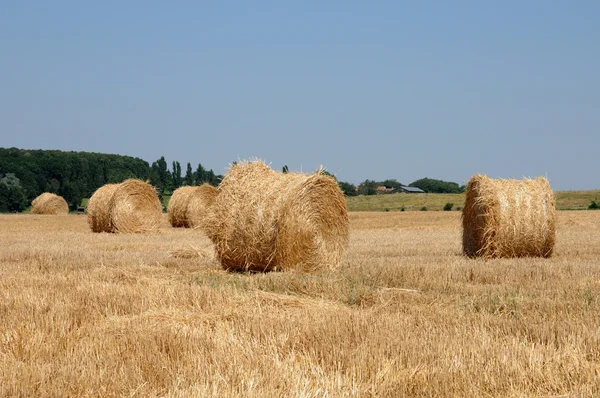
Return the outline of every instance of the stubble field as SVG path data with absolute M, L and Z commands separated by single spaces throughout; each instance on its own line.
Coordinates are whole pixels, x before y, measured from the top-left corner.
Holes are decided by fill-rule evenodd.
M 209 240 L 199 231 L 170 228 L 165 221 L 159 233 L 144 235 L 91 234 L 84 216 L 0 215 L 0 396 L 289 396 L 306 397 L 369 396 L 597 396 L 600 392 L 600 211 L 560 211 L 558 215 L 556 255 L 549 259 L 473 260 L 461 256 L 460 212 L 428 212 L 350 213 L 352 239 L 342 268 L 334 272 L 312 274 L 288 273 L 249 274 L 227 273 L 219 268 Z

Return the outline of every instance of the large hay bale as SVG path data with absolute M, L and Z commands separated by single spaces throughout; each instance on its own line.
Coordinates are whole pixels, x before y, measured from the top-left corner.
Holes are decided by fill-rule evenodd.
M 198 229 L 205 230 L 207 221 L 210 219 L 209 214 L 210 211 L 219 194 L 219 190 L 215 187 L 209 184 L 203 184 L 193 191 L 188 203 L 187 210 L 187 222 L 189 227 Z
M 129 179 L 118 185 L 109 202 L 109 209 L 111 232 L 130 233 L 139 233 L 155 231 L 159 228 L 162 214 L 162 207 L 156 191 L 151 185 L 142 181 L 134 179 Z
M 87 209 L 87 218 L 89 226 L 93 232 L 111 232 L 112 228 L 110 224 L 109 203 L 118 185 L 119 184 L 107 184 L 97 189 L 88 202 Z
M 170 199 L 168 207 L 168 218 L 170 225 L 177 228 L 181 227 L 186 229 L 190 226 L 188 222 L 188 205 L 193 194 L 193 192 L 199 187 L 193 186 L 182 186 L 174 191 Z
M 150 232 L 159 228 L 162 214 L 162 206 L 156 192 L 152 186 L 139 180 L 129 179 L 119 184 L 107 184 L 97 190 L 89 200 L 87 208 L 89 226 L 93 232 L 132 233 Z
M 261 161 L 235 163 L 228 172 L 219 186 L 219 193 L 210 211 L 205 230 L 215 244 L 217 254 L 224 269 L 260 271 L 296 269 L 310 272 L 320 269 L 333 269 L 340 265 L 343 253 L 348 244 L 349 226 L 346 203 L 343 194 L 332 177 L 321 174 L 282 173 L 271 169 Z
M 69 208 L 67 203 L 64 198 L 53 193 L 45 192 L 35 198 L 32 202 L 32 207 L 31 212 L 35 214 L 68 214 Z
M 462 212 L 463 233 L 463 251 L 465 255 L 472 257 L 499 258 L 526 257 L 548 257 L 552 254 L 555 242 L 555 197 L 546 178 L 540 177 L 533 180 L 528 179 L 522 180 L 491 179 L 483 175 L 474 175 L 468 183 L 465 205 Z

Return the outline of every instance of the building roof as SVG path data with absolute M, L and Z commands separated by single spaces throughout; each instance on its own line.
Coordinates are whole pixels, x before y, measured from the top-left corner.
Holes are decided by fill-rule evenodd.
M 414 193 L 424 193 L 426 192 L 420 189 L 421 188 L 405 186 L 402 186 L 398 189 L 405 192 Z

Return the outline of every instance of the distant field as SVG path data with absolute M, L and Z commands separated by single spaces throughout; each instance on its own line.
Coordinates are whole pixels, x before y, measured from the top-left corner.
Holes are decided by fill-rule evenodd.
M 367 196 L 347 197 L 347 202 L 349 211 L 402 211 L 402 207 L 406 211 L 421 210 L 424 206 L 428 210 L 442 210 L 446 203 L 451 203 L 454 205 L 452 210 L 458 210 L 463 208 L 465 198 L 465 194 L 418 194 L 396 193 L 398 194 L 377 195 Z M 560 191 L 556 192 L 557 209 L 562 210 L 582 210 L 587 209 L 592 200 L 600 201 L 600 190 L 592 190 L 588 191 Z
M 406 211 L 418 211 L 425 207 L 429 211 L 441 211 L 448 202 L 453 204 L 453 211 L 461 210 L 464 204 L 465 194 L 415 194 L 400 193 L 394 194 L 348 197 L 346 198 L 349 211 L 402 211 L 402 207 Z M 600 203 L 600 190 L 591 190 L 587 191 L 556 191 L 557 210 L 583 210 L 587 209 L 592 200 Z M 163 204 L 167 209 L 170 196 L 163 196 Z

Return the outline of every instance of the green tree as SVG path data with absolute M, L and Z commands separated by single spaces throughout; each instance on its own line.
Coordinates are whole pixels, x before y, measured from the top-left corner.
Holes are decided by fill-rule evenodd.
M 461 187 L 457 183 L 427 178 L 423 178 L 413 182 L 408 186 L 419 188 L 426 192 L 431 193 L 462 193 Z
M 187 165 L 186 174 L 184 179 L 185 183 L 185 185 L 190 186 L 194 185 L 194 178 L 191 163 L 188 162 Z
M 321 169 L 319 170 L 320 174 L 332 177 L 333 179 L 337 181 L 337 177 L 326 170 L 325 169 Z
M 4 174 L 11 173 L 17 177 L 29 202 L 44 191 L 52 192 L 63 196 L 72 209 L 79 205 L 82 197 L 90 197 L 98 188 L 106 183 L 118 183 L 128 178 L 135 178 L 144 179 L 152 175 L 148 163 L 140 159 L 126 156 L 83 152 L 66 152 L 54 150 L 28 150 L 13 148 L 0 148 L 0 167 Z
M 287 165 L 284 165 L 282 169 L 283 174 L 284 173 L 288 173 L 289 171 L 289 169 Z
M 216 176 L 212 169 L 208 170 L 210 171 L 205 172 L 205 181 L 203 182 L 210 184 L 214 186 L 218 185 L 218 183 L 216 180 Z
M 180 163 L 177 161 L 173 161 L 172 166 L 172 188 L 173 190 L 179 188 L 182 184 L 183 183 L 182 172 Z
M 157 161 L 159 176 L 160 181 L 163 188 L 164 189 L 168 190 L 170 187 L 171 174 L 168 169 L 167 163 L 163 155 L 161 158 Z
M 215 186 L 219 185 L 223 177 L 222 175 L 218 175 L 214 173 L 213 169 L 207 170 L 199 163 L 195 173 L 195 177 L 196 185 L 201 185 L 205 183 Z
M 358 194 L 356 187 L 352 184 L 347 182 L 339 181 L 338 184 L 345 196 L 357 196 Z
M 150 168 L 149 173 L 149 178 L 151 185 L 155 186 L 161 195 L 163 190 L 164 190 L 164 186 L 162 186 L 160 179 L 159 167 L 157 162 L 153 162 Z
M 197 185 L 201 185 L 205 182 L 206 176 L 206 171 L 202 165 L 203 164 L 199 163 L 196 170 L 195 175 L 196 186 Z
M 157 187 L 160 193 L 163 193 L 164 191 L 171 190 L 172 186 L 172 176 L 168 169 L 166 160 L 163 155 L 162 157 L 152 164 L 151 169 L 152 167 L 151 174 L 156 176 L 156 181 L 151 181 L 153 185 Z
M 389 179 L 382 181 L 380 185 L 382 185 L 388 188 L 398 189 L 399 187 L 403 185 L 395 179 Z
M 67 202 L 70 208 L 70 209 L 74 210 L 81 205 L 81 202 L 83 198 L 80 188 L 76 183 L 73 183 L 67 180 L 68 181 L 64 181 L 59 191 L 59 195 L 63 197 Z
M 28 201 L 19 179 L 12 173 L 7 173 L 4 177 L 0 179 L 0 210 L 14 212 L 19 212 L 24 210 L 28 206 Z
M 215 186 L 216 187 L 220 184 L 223 178 L 223 175 L 218 174 L 214 174 L 214 176 L 211 185 Z
M 359 185 L 358 189 L 358 193 L 361 195 L 375 195 L 377 192 L 377 188 L 378 184 L 376 181 L 370 180 L 367 179 Z

